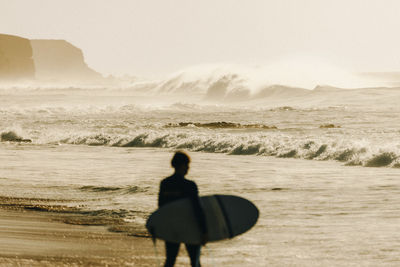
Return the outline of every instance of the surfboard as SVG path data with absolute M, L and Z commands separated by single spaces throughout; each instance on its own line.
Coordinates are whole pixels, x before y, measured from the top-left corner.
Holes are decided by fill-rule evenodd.
M 199 197 L 205 214 L 208 231 L 208 241 L 211 242 L 231 238 L 245 232 L 254 226 L 258 220 L 259 212 L 256 206 L 248 200 L 237 196 L 229 195 L 211 195 Z M 150 215 L 146 223 L 146 227 L 152 236 L 161 239 L 171 242 L 191 244 L 200 244 L 202 234 L 194 212 L 192 203 L 190 199 L 182 199 L 167 204 L 163 206 Z

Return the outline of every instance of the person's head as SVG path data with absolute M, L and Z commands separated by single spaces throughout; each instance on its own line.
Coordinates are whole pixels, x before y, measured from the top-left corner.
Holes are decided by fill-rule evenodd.
M 171 164 L 174 169 L 175 169 L 175 173 L 183 175 L 183 176 L 187 174 L 189 168 L 190 158 L 186 153 L 181 151 L 177 151 L 174 155 L 171 161 Z

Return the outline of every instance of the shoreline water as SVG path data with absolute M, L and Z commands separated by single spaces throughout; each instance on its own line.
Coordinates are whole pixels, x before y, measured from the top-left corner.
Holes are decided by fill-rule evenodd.
M 21 210 L 12 210 L 0 208 L 0 265 L 5 266 L 154 266 L 155 261 L 150 239 L 128 236 L 125 234 L 109 232 L 106 226 L 87 226 L 66 224 L 60 221 L 59 214 L 45 212 Z
M 63 222 L 64 215 L 59 213 L 10 208 L 5 208 L 3 205 L 0 209 L 0 266 L 105 266 L 109 267 L 116 266 L 162 266 L 164 259 L 164 244 L 161 240 L 157 240 L 155 246 L 150 238 L 141 236 L 140 237 L 124 232 L 111 231 L 108 225 L 79 225 Z M 189 260 L 185 249 L 182 245 L 175 266 L 179 267 L 188 266 Z M 205 257 L 212 255 L 209 249 L 203 249 L 202 261 L 206 262 L 205 266 L 211 266 L 211 260 Z
M 240 156 L 211 153 L 191 152 L 192 162 L 188 178 L 196 181 L 201 195 L 218 194 L 230 194 L 242 196 L 254 202 L 260 210 L 260 218 L 255 227 L 248 232 L 233 239 L 209 244 L 203 251 L 202 262 L 204 266 L 363 266 L 392 266 L 400 262 L 399 253 L 400 249 L 398 225 L 399 219 L 395 209 L 400 203 L 398 196 L 400 185 L 397 168 L 369 168 L 344 166 L 336 162 L 293 159 L 281 159 L 272 157 Z M 44 146 L 18 145 L 2 150 L 0 155 L 5 167 L 0 170 L 0 179 L 3 208 L 18 210 L 13 224 L 17 225 L 26 221 L 34 214 L 40 214 L 51 219 L 57 229 L 74 228 L 83 231 L 103 231 L 105 240 L 100 238 L 99 244 L 92 238 L 93 245 L 100 246 L 106 242 L 121 254 L 121 259 L 128 259 L 122 264 L 129 265 L 132 260 L 128 255 L 140 254 L 137 259 L 144 262 L 135 266 L 156 266 L 151 239 L 137 236 L 143 234 L 145 219 L 156 207 L 156 200 L 159 181 L 171 172 L 169 162 L 172 151 L 167 149 L 145 148 L 125 148 L 78 146 Z M 180 253 L 179 266 L 185 266 L 187 260 L 183 248 Z M 163 242 L 157 242 L 159 257 L 163 258 Z M 127 246 L 127 239 L 138 243 L 137 249 Z M 112 263 L 111 255 L 106 261 Z M 141 190 L 126 190 L 137 187 Z

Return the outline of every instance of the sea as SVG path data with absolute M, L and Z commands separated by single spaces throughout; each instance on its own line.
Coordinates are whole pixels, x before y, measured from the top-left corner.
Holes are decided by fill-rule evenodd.
M 88 225 L 106 225 L 110 231 L 121 232 L 151 241 L 144 227 L 147 218 L 157 207 L 157 196 L 160 180 L 172 174 L 170 163 L 173 153 L 178 150 L 186 151 L 193 159 L 187 177 L 197 183 L 201 195 L 220 194 L 238 195 L 251 200 L 258 207 L 260 214 L 257 224 L 249 231 L 232 239 L 208 244 L 203 251 L 202 266 L 400 266 L 400 88 L 383 86 L 346 89 L 322 85 L 309 88 L 271 84 L 255 87 L 240 75 L 227 73 L 198 78 L 181 73 L 167 79 L 152 81 L 138 79 L 119 85 L 88 85 L 60 86 L 44 85 L 0 86 L 0 205 L 10 208 L 21 208 L 63 214 L 65 223 Z

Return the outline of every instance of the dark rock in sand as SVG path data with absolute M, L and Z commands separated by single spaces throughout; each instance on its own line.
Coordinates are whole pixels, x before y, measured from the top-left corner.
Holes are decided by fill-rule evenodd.
M 11 131 L 7 132 L 1 133 L 0 138 L 1 141 L 7 142 L 24 142 L 29 143 L 33 141 L 29 139 L 25 139 L 19 136 L 15 133 Z
M 203 128 L 226 128 L 247 129 L 277 129 L 277 127 L 272 125 L 272 126 L 265 125 L 261 124 L 244 124 L 228 122 L 220 121 L 222 122 L 210 122 L 206 123 L 188 122 L 170 123 L 165 126 L 168 127 L 184 127 L 193 126 Z

